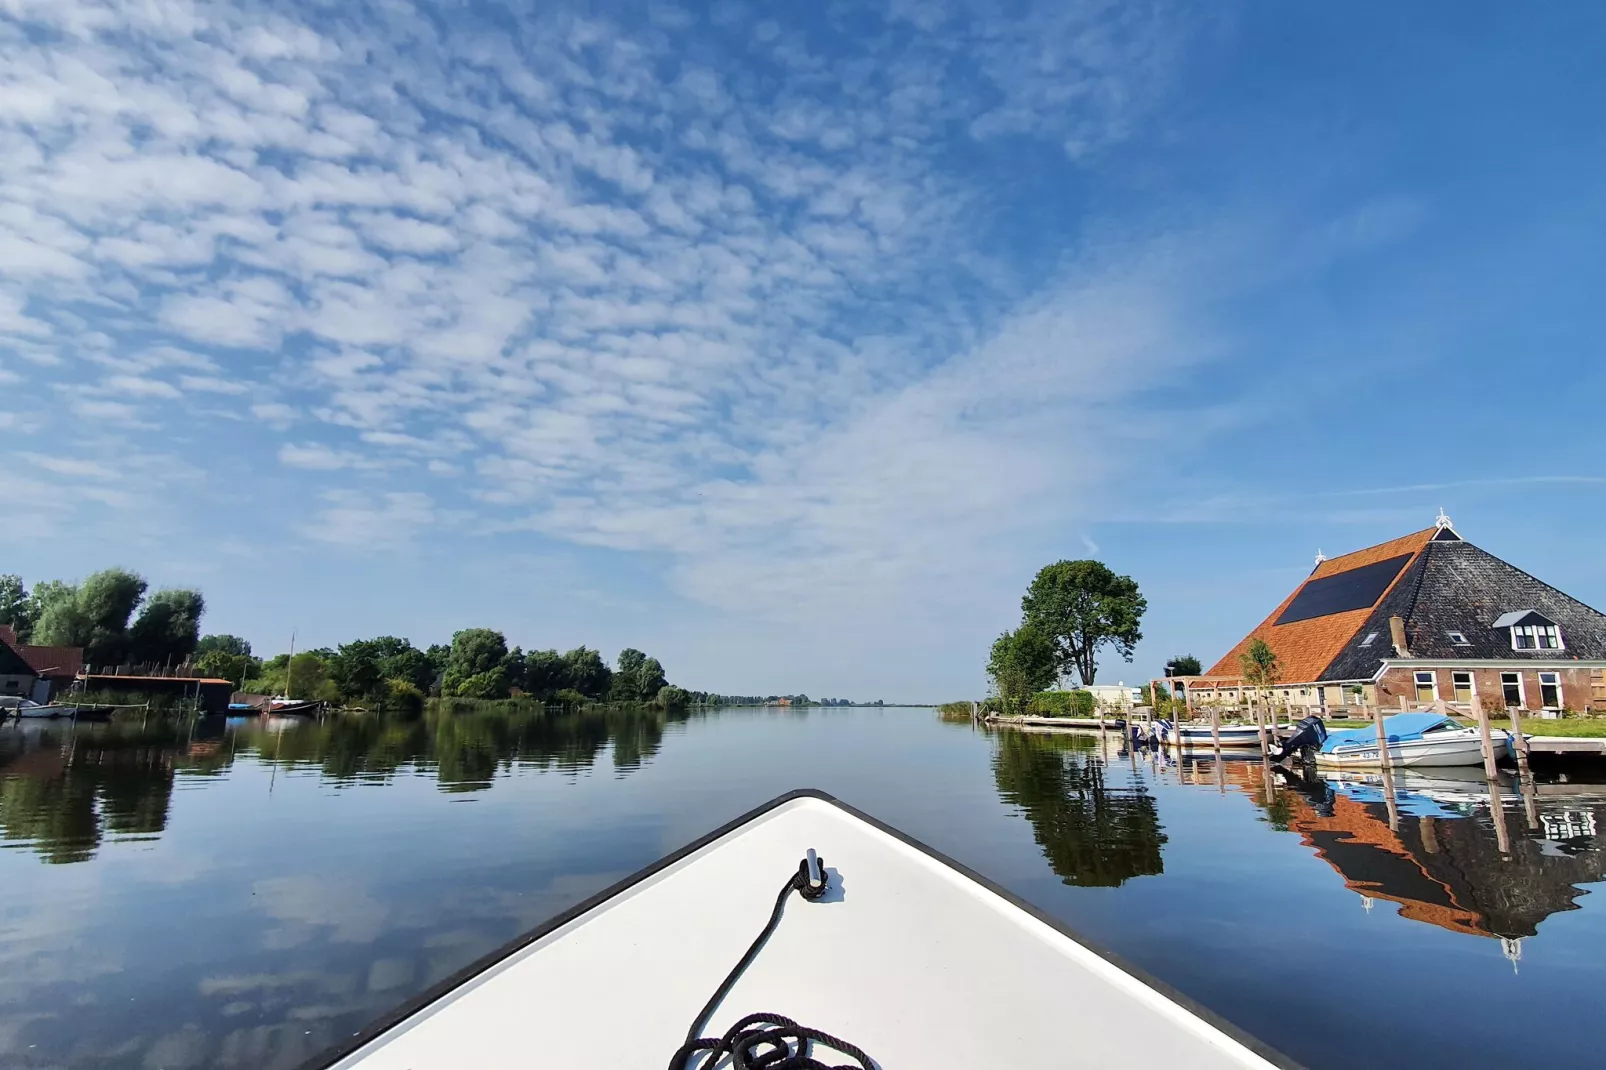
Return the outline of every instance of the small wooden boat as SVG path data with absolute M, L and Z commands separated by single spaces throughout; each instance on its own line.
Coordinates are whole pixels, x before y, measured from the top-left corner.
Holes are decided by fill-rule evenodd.
M 950 859 L 820 792 L 800 791 L 780 797 L 612 887 L 450 978 L 308 1066 L 346 1070 L 526 1070 L 533 1066 L 607 1070 L 622 1066 L 700 1070 L 769 1063 L 762 1056 L 807 1056 L 831 1066 L 956 1070 L 993 1066 L 1029 1070 L 1085 1066 L 1105 1068 L 1262 1068 L 1294 1064 Z
M 266 710 L 261 711 L 264 715 L 281 716 L 289 717 L 294 716 L 315 716 L 324 711 L 325 703 L 320 700 L 292 700 L 275 698 Z
M 1404 713 L 1385 718 L 1383 724 L 1388 744 L 1388 763 L 1396 768 L 1465 766 L 1482 764 L 1481 730 L 1464 726 L 1447 715 L 1432 713 Z M 1381 750 L 1375 727 L 1332 732 L 1315 756 L 1319 765 L 1342 767 L 1375 767 L 1380 765 Z M 1497 758 L 1509 756 L 1512 738 L 1509 732 L 1498 732 L 1493 735 Z

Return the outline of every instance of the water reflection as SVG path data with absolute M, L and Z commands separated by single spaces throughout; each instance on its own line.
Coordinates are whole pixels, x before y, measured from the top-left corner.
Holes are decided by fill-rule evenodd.
M 1276 771 L 1269 788 L 1261 762 L 1225 761 L 1206 774 L 1210 759 L 1193 762 L 1195 777 L 1220 775 L 1259 804 L 1270 824 L 1296 834 L 1369 908 L 1378 899 L 1398 904 L 1400 917 L 1457 932 L 1512 941 L 1537 935 L 1540 924 L 1553 914 L 1577 909 L 1583 886 L 1606 878 L 1606 854 L 1595 835 L 1606 810 L 1606 788 L 1579 785 L 1487 784 L 1479 770 L 1436 770 L 1431 773 L 1394 772 L 1392 798 L 1378 774 L 1291 772 Z
M 411 721 L 375 716 L 311 720 L 214 718 L 98 725 L 0 727 L 0 839 L 11 845 L 29 845 L 48 863 L 73 863 L 91 860 L 104 839 L 156 836 L 165 830 L 176 777 L 224 775 L 242 755 L 270 763 L 278 770 L 315 769 L 330 782 L 384 781 L 399 775 L 433 775 L 442 792 L 480 792 L 517 767 L 574 772 L 591 768 L 606 748 L 619 775 L 636 770 L 659 750 L 668 721 L 665 712 L 625 707 L 568 713 L 529 708 L 506 711 L 443 712 Z
M 1111 770 L 1095 737 L 1057 732 L 1031 732 L 1008 729 L 999 732 L 992 765 L 1001 799 L 1022 809 L 1051 869 L 1068 885 L 1115 887 L 1134 877 L 1162 873 L 1162 847 L 1167 837 L 1162 833 L 1156 802 L 1141 780 L 1110 784 Z

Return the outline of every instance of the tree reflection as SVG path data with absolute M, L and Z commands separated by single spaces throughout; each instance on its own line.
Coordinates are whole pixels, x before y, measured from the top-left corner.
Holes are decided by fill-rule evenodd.
M 241 755 L 275 766 L 314 768 L 327 780 L 338 783 L 389 779 L 398 775 L 433 775 L 443 792 L 472 792 L 486 789 L 518 765 L 577 772 L 592 768 L 611 746 L 612 767 L 625 776 L 658 753 L 668 721 L 685 716 L 643 707 L 592 707 L 573 712 L 530 705 L 447 704 L 422 718 L 404 719 L 370 714 L 286 723 L 256 719 L 230 726 L 223 719 L 51 727 L 41 731 L 0 732 L 0 840 L 28 843 L 47 861 L 62 863 L 92 859 L 105 836 L 152 836 L 165 830 L 176 776 L 224 775 Z
M 993 761 L 1000 798 L 1022 808 L 1050 866 L 1068 885 L 1115 887 L 1134 877 L 1162 873 L 1162 847 L 1166 839 L 1161 830 L 1155 800 L 1141 787 L 1112 787 L 1107 783 L 1105 764 L 1093 751 L 1095 739 L 1063 733 L 1001 732 Z
M 6 840 L 31 841 L 42 858 L 51 863 L 81 862 L 94 856 L 104 835 L 151 835 L 165 829 L 174 782 L 174 739 L 171 730 L 142 730 L 77 738 L 70 732 L 40 734 L 21 741 L 0 768 L 0 831 Z

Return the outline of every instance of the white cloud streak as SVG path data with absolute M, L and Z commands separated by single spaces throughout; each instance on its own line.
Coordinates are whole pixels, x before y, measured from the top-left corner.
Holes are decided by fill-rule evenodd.
M 1162 90 L 1182 30 L 1145 6 L 1089 0 L 1022 14 L 979 3 L 895 3 L 831 40 L 728 6 L 714 22 L 619 19 L 522 6 L 505 24 L 442 23 L 408 0 L 361 7 L 332 20 L 321 7 L 201 0 L 3 0 L 0 16 L 0 344 L 50 372 L 78 417 L 131 427 L 180 429 L 194 400 L 232 405 L 268 431 L 297 430 L 272 455 L 326 491 L 308 537 L 345 546 L 409 545 L 464 509 L 500 531 L 528 530 L 575 543 L 668 554 L 677 590 L 719 608 L 832 606 L 897 597 L 938 577 L 958 585 L 986 582 L 998 539 L 1051 518 L 1110 474 L 1102 446 L 1126 434 L 1120 412 L 1153 376 L 1198 358 L 1178 295 L 1195 265 L 1163 239 L 1104 249 L 1022 283 L 986 252 L 987 178 L 964 161 L 1005 139 L 1037 140 L 1081 161 L 1128 137 Z M 427 495 L 411 479 L 451 481 Z M 330 486 L 362 472 L 363 490 Z

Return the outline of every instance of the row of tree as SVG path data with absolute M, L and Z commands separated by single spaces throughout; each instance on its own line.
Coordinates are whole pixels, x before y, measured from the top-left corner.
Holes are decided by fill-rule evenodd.
M 160 589 L 147 597 L 148 585 L 144 578 L 123 568 L 98 571 L 78 584 L 47 580 L 27 590 L 18 574 L 0 574 L 0 624 L 10 625 L 23 643 L 84 648 L 86 663 L 93 666 L 181 663 L 197 650 L 205 603 L 200 591 L 181 588 Z
M 427 694 L 470 699 L 504 699 L 517 696 L 575 704 L 596 701 L 660 704 L 673 707 L 709 701 L 708 693 L 687 691 L 670 684 L 659 660 L 631 647 L 621 651 L 613 667 L 596 650 L 583 646 L 567 651 L 510 649 L 502 632 L 486 628 L 470 628 L 456 632 L 450 645 L 433 645 L 421 650 L 405 638 L 385 636 L 257 660 L 247 640 L 231 635 L 208 635 L 198 642 L 197 670 L 236 682 L 244 691 L 340 702 L 409 705 Z

